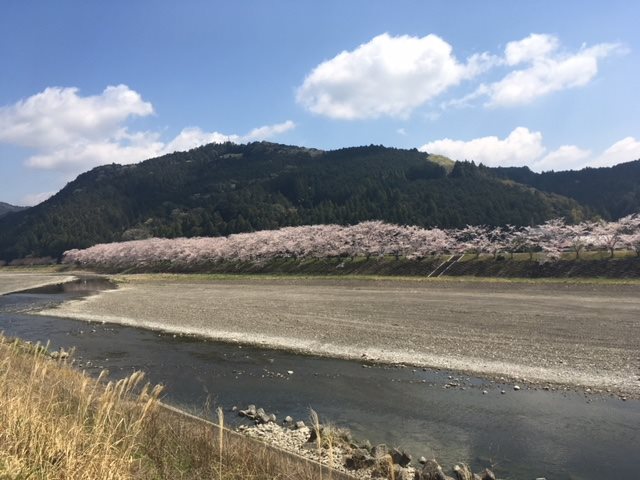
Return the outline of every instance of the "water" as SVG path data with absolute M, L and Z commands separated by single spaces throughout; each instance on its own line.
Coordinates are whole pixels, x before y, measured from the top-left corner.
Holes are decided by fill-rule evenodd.
M 416 456 L 435 457 L 448 468 L 458 461 L 468 461 L 476 471 L 492 464 L 499 477 L 524 479 L 542 477 L 551 479 L 636 478 L 640 460 L 640 402 L 573 392 L 513 391 L 512 387 L 449 372 L 414 370 L 410 368 L 367 366 L 351 361 L 327 359 L 159 333 L 121 326 L 30 315 L 26 313 L 30 309 L 48 307 L 108 286 L 104 281 L 88 279 L 77 283 L 40 289 L 0 297 L 0 329 L 7 335 L 34 341 L 51 342 L 52 347 L 76 348 L 76 362 L 94 374 L 107 367 L 113 377 L 121 377 L 137 369 L 145 370 L 150 381 L 166 384 L 166 401 L 199 413 L 209 398 L 214 405 L 246 407 L 251 402 L 282 418 L 287 415 L 307 420 L 310 406 L 320 413 L 321 420 L 349 427 L 356 437 L 406 448 Z M 228 412 L 227 419 L 239 421 Z

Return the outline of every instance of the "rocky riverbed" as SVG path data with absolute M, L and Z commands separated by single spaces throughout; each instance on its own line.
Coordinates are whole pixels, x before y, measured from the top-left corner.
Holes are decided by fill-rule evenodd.
M 120 288 L 40 312 L 44 315 L 117 323 L 177 333 L 189 333 L 209 338 L 330 356 L 387 363 L 401 363 L 466 372 L 491 378 L 526 379 L 528 383 L 540 385 L 564 385 L 604 392 L 609 391 L 630 398 L 640 398 L 640 284 L 572 283 L 479 282 L 307 279 L 238 279 L 201 281 L 188 276 L 168 278 L 153 276 L 123 277 Z
M 428 459 L 421 457 L 415 462 L 410 454 L 397 448 L 391 448 L 384 444 L 372 445 L 368 440 L 358 441 L 353 438 L 349 430 L 320 424 L 313 411 L 308 425 L 302 420 L 297 421 L 288 416 L 279 423 L 276 415 L 250 404 L 245 410 L 235 407 L 231 410 L 249 421 L 236 429 L 245 435 L 316 461 L 363 480 L 455 480 L 496 480 L 494 473 L 488 468 L 476 474 L 464 463 L 454 465 L 451 471 L 452 477 L 447 475 L 435 459 Z

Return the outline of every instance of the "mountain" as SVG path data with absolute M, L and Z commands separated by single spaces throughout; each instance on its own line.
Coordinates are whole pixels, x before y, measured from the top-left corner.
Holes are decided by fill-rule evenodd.
M 640 211 L 640 159 L 611 167 L 595 168 L 587 168 L 577 171 L 569 171 L 534 173 L 528 167 L 512 168 L 496 168 L 491 170 L 498 176 L 528 185 L 545 192 L 550 192 L 569 197 L 590 208 L 605 219 L 616 219 Z
M 19 211 L 24 209 L 27 207 L 21 207 L 8 204 L 9 203 L 0 202 L 0 217 L 1 217 L 9 213 Z
M 592 213 L 576 201 L 553 193 L 546 193 L 494 174 L 492 170 L 467 162 L 452 162 L 441 156 L 432 161 L 424 152 L 373 146 L 326 151 L 262 142 L 247 144 L 211 144 L 186 152 L 174 153 L 132 165 L 105 165 L 82 174 L 50 199 L 32 208 L 0 219 L 0 260 L 28 256 L 60 256 L 66 249 L 86 247 L 96 243 L 155 236 L 171 237 L 221 235 L 293 225 L 325 223 L 351 224 L 370 219 L 424 226 L 459 227 L 468 224 L 536 224 L 557 216 L 578 220 Z

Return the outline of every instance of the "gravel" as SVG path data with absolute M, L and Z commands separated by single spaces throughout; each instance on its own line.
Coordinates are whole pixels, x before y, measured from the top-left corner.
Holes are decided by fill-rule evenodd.
M 460 371 L 490 378 L 507 377 L 520 385 L 555 384 L 616 393 L 640 399 L 640 284 L 609 284 L 431 281 L 317 279 L 197 280 L 145 276 L 143 281 L 131 277 L 119 288 L 40 313 L 85 320 L 112 322 L 178 333 L 189 333 L 216 339 L 292 350 L 300 352 L 385 363 L 395 363 Z

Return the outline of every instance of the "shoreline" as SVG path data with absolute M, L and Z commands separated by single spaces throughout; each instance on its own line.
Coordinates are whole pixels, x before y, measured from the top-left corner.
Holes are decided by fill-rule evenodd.
M 196 292 L 192 298 L 184 300 L 185 308 L 172 311 L 164 311 L 163 315 L 154 316 L 154 312 L 137 315 L 145 306 L 126 304 L 129 299 L 150 292 L 146 280 L 142 292 L 136 282 L 120 284 L 119 288 L 82 299 L 67 302 L 56 308 L 33 313 L 91 322 L 106 322 L 216 341 L 292 352 L 297 354 L 344 359 L 365 364 L 388 365 L 444 370 L 501 383 L 512 383 L 531 388 L 577 390 L 586 393 L 618 396 L 623 399 L 640 399 L 640 384 L 626 371 L 611 369 L 587 368 L 582 364 L 571 364 L 562 359 L 548 365 L 536 364 L 533 360 L 526 362 L 501 358 L 493 358 L 476 347 L 469 350 L 470 354 L 455 352 L 448 354 L 430 344 L 419 350 L 413 346 L 391 341 L 387 344 L 384 336 L 373 336 L 365 329 L 360 332 L 371 338 L 340 338 L 338 333 L 326 333 L 319 337 L 305 337 L 306 331 L 296 332 L 296 322 L 302 322 L 295 316 L 275 319 L 278 329 L 270 328 L 261 331 L 253 326 L 255 314 L 262 326 L 274 320 L 267 311 L 274 305 L 261 305 L 263 298 L 244 300 L 253 304 L 248 312 L 242 312 L 237 317 L 236 329 L 229 329 L 226 321 L 224 327 L 212 320 L 197 322 L 196 316 L 205 318 L 216 313 L 224 316 L 227 310 L 214 308 L 207 301 L 189 310 L 185 305 L 204 295 L 202 291 Z M 247 290 L 238 284 L 221 286 L 214 281 L 203 284 L 183 283 L 183 287 L 219 287 L 222 291 L 215 294 L 225 295 L 232 289 Z M 347 314 L 342 320 L 346 325 L 334 325 L 336 330 L 362 327 L 350 322 Z M 107 307 L 117 302 L 122 310 L 115 315 Z M 601 354 L 607 356 L 616 355 L 614 349 L 603 347 Z M 583 356 L 591 345 L 578 345 L 579 354 Z M 635 303 L 624 306 L 630 314 L 636 314 Z M 365 289 L 360 285 L 354 293 L 371 294 L 370 289 Z M 517 294 L 506 295 L 506 301 L 518 302 Z M 454 300 L 460 301 L 465 296 L 452 291 Z M 176 284 L 163 284 L 163 288 L 176 289 Z M 513 348 L 517 353 L 519 340 L 515 339 Z M 555 300 L 567 301 L 559 294 Z M 468 298 L 483 298 L 482 293 Z M 122 303 L 115 297 L 124 297 Z M 285 330 L 289 335 L 278 334 Z M 327 312 L 318 312 L 320 317 Z M 155 307 L 162 310 L 162 305 Z

